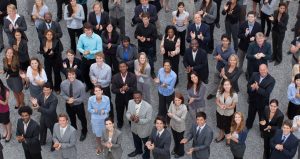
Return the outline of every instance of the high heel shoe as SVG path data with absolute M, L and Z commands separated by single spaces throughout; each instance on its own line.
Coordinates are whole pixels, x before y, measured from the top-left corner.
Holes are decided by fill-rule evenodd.
M 214 141 L 217 143 L 218 143 L 224 140 L 225 138 L 225 136 L 222 136 L 224 137 L 220 139 L 216 138 Z
M 7 135 L 7 133 L 5 136 L 1 136 L 1 139 L 6 139 Z
M 12 138 L 12 134 L 10 134 L 10 138 L 8 139 L 5 138 L 5 142 L 7 143 L 10 142 L 11 138 Z M 7 137 L 7 136 L 6 135 L 6 137 Z

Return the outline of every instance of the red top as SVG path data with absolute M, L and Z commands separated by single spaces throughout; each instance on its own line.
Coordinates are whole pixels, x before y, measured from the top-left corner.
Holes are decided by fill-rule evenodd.
M 4 105 L 0 103 L 0 113 L 4 113 L 9 112 L 9 108 L 8 103 L 5 105 Z M 1 102 L 3 99 L 3 98 L 1 95 L 0 98 Z

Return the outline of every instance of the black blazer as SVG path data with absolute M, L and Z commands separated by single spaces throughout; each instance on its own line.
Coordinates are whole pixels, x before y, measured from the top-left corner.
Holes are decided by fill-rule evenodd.
M 189 48 L 186 50 L 186 54 L 185 52 L 183 61 L 184 67 L 189 67 L 187 66 L 193 67 L 193 71 L 196 71 L 203 81 L 207 81 L 208 80 L 209 72 L 208 63 L 207 54 L 205 50 L 199 48 L 195 58 L 195 62 L 193 59 L 192 50 L 193 49 Z
M 26 62 L 30 60 L 28 52 L 28 47 L 27 40 L 23 39 L 22 38 L 19 44 L 18 50 L 14 50 L 18 53 L 19 61 L 22 62 Z M 14 40 L 13 43 L 13 45 L 16 45 L 16 40 Z
M 16 136 L 24 136 L 26 142 L 22 142 L 23 149 L 30 152 L 31 153 L 38 153 L 41 151 L 41 147 L 39 139 L 40 127 L 37 122 L 32 119 L 31 118 L 27 128 L 26 133 L 24 133 L 24 126 L 23 121 L 22 119 L 18 119 L 17 124 L 16 132 Z
M 41 114 L 40 121 L 42 121 L 47 125 L 54 125 L 57 121 L 57 117 L 56 108 L 58 104 L 58 98 L 54 95 L 53 91 L 50 96 L 47 98 L 45 102 L 44 101 L 44 94 L 42 93 L 37 97 L 38 105 L 40 106 L 38 110 Z
M 66 58 L 64 59 L 62 63 L 65 63 L 67 66 L 67 68 L 63 68 L 62 66 L 62 70 L 63 74 L 65 74 L 67 77 L 67 70 L 71 68 L 74 68 L 75 64 L 77 66 L 76 70 L 75 68 L 76 74 L 77 79 L 81 79 L 81 60 L 75 57 L 73 63 L 71 67 L 70 64 L 70 63 L 68 59 Z
M 58 39 L 53 39 L 52 43 L 52 47 L 51 50 L 46 51 L 43 49 L 42 48 L 41 52 L 45 58 L 46 59 L 57 59 L 61 60 L 62 56 L 61 58 L 61 53 L 63 50 L 63 46 L 60 40 Z M 43 48 L 46 44 L 46 39 L 44 38 L 42 42 L 42 43 Z M 50 52 L 48 52 L 52 50 L 53 52 L 53 54 L 49 55 Z M 61 61 L 57 61 L 55 62 L 60 62 L 61 65 Z
M 0 24 L 3 25 L 4 16 L 5 18 L 7 15 L 7 7 L 10 3 L 10 0 L 0 0 L 0 12 L 1 10 L 2 14 L 0 14 Z
M 252 76 L 248 82 L 247 86 L 247 90 L 249 97 L 249 103 L 254 102 L 252 103 L 257 103 L 257 106 L 265 107 L 266 106 L 269 104 L 269 98 L 272 91 L 275 85 L 275 80 L 272 76 L 268 74 L 260 83 L 259 82 L 260 78 L 260 74 L 258 72 L 254 72 Z M 253 91 L 251 87 L 252 84 L 256 82 L 260 84 L 259 85 L 259 89 Z
M 27 26 L 24 16 L 20 15 L 19 15 L 20 17 L 16 20 L 15 25 L 18 25 L 19 26 L 18 29 L 19 30 L 23 32 L 25 32 L 27 30 Z M 7 18 L 4 18 L 4 24 L 3 29 L 7 34 L 12 36 L 13 38 L 13 34 L 14 30 L 12 31 L 9 30 L 9 25 L 12 24 Z
M 298 144 L 299 140 L 291 133 L 289 137 L 287 138 L 283 144 L 283 151 L 279 151 L 275 149 L 275 147 L 277 144 L 281 144 L 282 136 L 283 132 L 280 128 L 279 130 L 277 130 L 274 136 L 271 140 L 270 142 L 271 152 L 272 150 L 270 159 L 291 159 L 295 156 L 298 146 Z
M 129 100 L 133 98 L 133 93 L 136 89 L 137 91 L 137 84 L 136 75 L 130 72 L 128 72 L 126 77 L 125 84 L 123 81 L 121 75 L 121 73 L 116 73 L 118 74 L 113 75 L 111 83 L 112 83 L 111 90 L 115 95 L 116 93 L 116 98 L 126 98 L 123 100 Z M 120 88 L 124 86 L 126 83 L 129 88 L 129 90 L 123 94 L 120 92 Z
M 274 21 L 271 21 L 273 24 L 272 32 L 273 31 L 281 33 L 285 33 L 286 29 L 287 31 L 287 27 L 289 16 L 287 11 L 285 14 L 284 13 L 280 19 L 280 21 L 278 21 L 278 12 L 279 14 L 278 10 L 275 10 L 274 13 Z
M 148 7 L 147 13 L 149 13 L 150 17 L 150 23 L 154 24 L 158 19 L 157 12 L 157 10 L 155 6 L 151 4 L 149 4 L 149 9 Z M 140 14 L 144 12 L 143 11 L 142 4 L 139 4 L 139 5 L 135 7 L 134 14 L 134 16 L 132 20 L 134 24 L 138 23 L 142 23 L 142 21 L 139 17 Z
M 171 136 L 170 132 L 166 129 L 164 129 L 164 131 L 157 140 L 156 138 L 157 134 L 157 129 L 155 128 L 154 127 L 149 138 L 149 142 L 150 140 L 153 144 L 154 143 L 155 148 L 152 150 L 154 159 L 169 159 L 171 158 L 170 154 Z
M 104 53 L 107 54 L 111 55 L 112 54 L 116 54 L 117 47 L 120 43 L 120 37 L 118 32 L 114 30 L 112 33 L 111 39 L 109 42 L 109 39 L 107 31 L 105 31 L 107 30 L 103 31 L 101 35 L 103 48 Z M 108 49 L 107 45 L 108 43 L 112 43 L 110 44 L 112 45 L 110 49 Z
M 265 120 L 266 122 L 266 124 L 265 125 L 261 125 L 262 130 L 263 129 L 267 128 L 267 126 L 271 126 L 271 130 L 269 131 L 263 131 L 263 135 L 266 137 L 273 137 L 276 131 L 276 130 L 281 129 L 282 123 L 283 123 L 284 115 L 281 111 L 282 110 L 277 109 L 272 119 L 270 120 L 272 121 L 269 121 L 270 113 L 270 108 L 268 107 L 266 107 L 263 114 L 261 118 L 261 120 Z
M 192 39 L 190 33 L 191 32 L 195 32 L 196 36 L 195 38 L 198 42 L 199 43 L 199 47 L 204 49 L 207 50 L 207 45 L 210 40 L 211 40 L 210 37 L 210 29 L 208 25 L 204 23 L 201 23 L 200 28 L 197 32 L 195 23 L 193 23 L 189 25 L 187 31 L 187 35 L 186 40 L 189 44 L 190 43 Z M 199 39 L 198 40 L 198 36 L 201 32 L 204 37 L 204 39 L 203 40 Z
M 56 39 L 60 39 L 63 35 L 60 24 L 58 22 L 54 21 L 52 21 L 51 24 L 50 29 L 54 31 L 55 33 L 55 37 Z M 44 33 L 47 29 L 48 30 L 47 24 L 48 23 L 44 22 L 40 24 L 38 28 L 40 29 L 38 29 L 38 33 L 41 39 L 42 38 L 44 37 Z
M 247 51 L 248 47 L 251 42 L 250 39 L 251 37 L 255 37 L 255 34 L 259 32 L 261 32 L 261 27 L 260 23 L 256 22 L 255 22 L 253 27 L 250 33 L 246 36 L 245 33 L 247 28 L 249 28 L 248 21 L 246 21 L 240 25 L 239 29 L 238 36 L 240 39 L 240 41 L 238 45 L 239 49 L 240 49 L 245 52 Z
M 105 12 L 101 12 L 101 19 L 99 24 L 103 26 L 101 27 L 104 29 L 100 30 L 96 30 L 96 25 L 98 25 L 96 15 L 94 11 L 92 12 L 90 12 L 88 18 L 88 22 L 93 25 L 94 32 L 100 36 L 101 36 L 102 31 L 106 29 L 106 27 L 110 21 L 109 16 L 109 14 L 108 13 L 104 11 Z

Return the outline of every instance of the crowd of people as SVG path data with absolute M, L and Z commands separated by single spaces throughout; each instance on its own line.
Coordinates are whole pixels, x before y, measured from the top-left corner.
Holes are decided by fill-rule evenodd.
M 80 121 L 81 127 L 80 143 L 85 141 L 88 132 L 86 111 L 89 115 L 92 130 L 96 143 L 96 155 L 103 154 L 106 159 L 122 159 L 122 128 L 128 120 L 135 150 L 124 156 L 133 157 L 140 155 L 144 159 L 150 159 L 151 153 L 154 159 L 162 159 L 179 158 L 189 154 L 193 159 L 208 159 L 210 155 L 210 146 L 212 142 L 220 143 L 225 140 L 226 145 L 230 147 L 234 159 L 242 159 L 246 148 L 247 135 L 253 126 L 257 112 L 258 113 L 260 134 L 264 141 L 263 159 L 292 159 L 300 148 L 298 143 L 300 138 L 300 3 L 294 27 L 295 36 L 288 53 L 292 56 L 292 76 L 287 92 L 288 103 L 287 116 L 288 120 L 284 120 L 284 114 L 279 108 L 278 99 L 269 99 L 277 80 L 268 72 L 268 67 L 273 61 L 275 67 L 281 64 L 283 51 L 282 47 L 289 18 L 288 10 L 289 0 L 253 0 L 253 8 L 247 12 L 248 0 L 228 0 L 222 8 L 220 0 L 178 0 L 177 10 L 170 12 L 169 0 L 136 0 L 131 26 L 125 26 L 125 4 L 132 0 L 105 0 L 93 2 L 92 10 L 88 11 L 87 0 L 57 0 L 57 18 L 53 21 L 52 14 L 44 0 L 27 0 L 27 11 L 31 26 L 26 23 L 25 17 L 17 12 L 17 1 L 9 0 L 0 0 L 0 53 L 3 49 L 3 67 L 0 71 L 6 78 L 6 86 L 0 79 L 0 122 L 3 126 L 4 132 L 1 137 L 8 143 L 12 137 L 12 124 L 10 120 L 10 92 L 14 94 L 15 108 L 20 116 L 17 122 L 16 139 L 23 147 L 26 159 L 42 159 L 41 146 L 46 145 L 47 131 L 50 130 L 52 138 L 51 151 L 58 151 L 61 159 L 78 159 L 76 146 L 77 140 L 77 117 Z M 237 110 L 239 91 L 238 78 L 245 72 L 247 81 L 248 107 L 247 116 Z M 206 101 L 215 98 L 216 114 L 216 126 L 220 131 L 215 139 L 212 125 L 207 125 Z M 27 27 L 35 27 L 38 37 L 36 56 L 29 56 L 28 45 L 31 45 L 26 33 Z M 225 33 L 219 38 L 214 36 L 215 28 L 220 28 L 220 14 L 225 16 Z M 213 81 L 209 81 L 209 70 L 208 59 L 210 53 L 216 62 Z M 171 15 L 172 19 L 164 29 L 158 16 L 159 11 Z M 66 113 L 57 113 L 58 95 L 65 101 Z M 63 46 L 61 39 L 63 35 L 62 26 L 67 28 L 70 46 Z M 175 91 L 176 86 L 186 81 L 179 81 L 179 76 L 187 80 L 187 89 Z M 137 41 L 137 45 L 132 44 L 132 40 L 126 33 L 127 27 L 134 30 L 134 37 Z M 154 69 L 158 57 L 164 58 L 162 68 Z M 152 102 L 158 100 L 158 115 L 153 119 L 154 108 Z M 27 88 L 30 92 L 29 103 L 24 102 L 24 92 Z M 158 99 L 153 99 L 152 84 L 157 88 Z M 39 123 L 31 118 L 32 113 L 40 113 Z M 4 48 L 3 31 L 7 36 L 7 46 Z M 180 65 L 184 66 L 185 74 L 179 74 Z M 66 26 L 59 25 L 61 20 L 66 21 Z M 246 71 L 243 70 L 243 62 L 247 62 Z M 192 146 L 184 146 L 192 140 Z M 191 118 L 192 123 L 187 123 L 187 118 Z M 220 39 L 221 43 L 217 43 L 214 39 Z M 213 82 L 212 88 L 206 84 Z M 116 98 L 112 102 L 112 93 Z M 90 96 L 86 101 L 87 91 Z M 187 101 L 183 94 L 188 94 Z M 1 150 L 0 158 L 4 158 Z M 170 148 L 173 140 L 174 147 Z

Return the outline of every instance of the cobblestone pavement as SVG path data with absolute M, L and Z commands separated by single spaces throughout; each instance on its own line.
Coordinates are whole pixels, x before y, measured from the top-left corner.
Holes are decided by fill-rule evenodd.
M 287 99 L 286 95 L 287 87 L 290 82 L 291 70 L 291 63 L 290 65 L 291 56 L 286 54 L 288 50 L 289 44 L 293 37 L 293 34 L 290 30 L 295 21 L 295 16 L 298 5 L 296 1 L 292 1 L 289 10 L 290 16 L 288 28 L 284 42 L 283 48 L 284 52 L 282 64 L 274 67 L 272 62 L 269 67 L 270 73 L 276 78 L 276 84 L 271 96 L 271 98 L 277 98 L 280 103 L 280 109 L 285 113 L 287 106 Z M 13 125 L 13 137 L 9 144 L 2 141 L 4 148 L 3 152 L 6 159 L 20 159 L 24 158 L 22 146 L 15 139 L 16 122 L 19 116 L 13 106 L 15 103 L 12 93 L 9 102 L 11 109 L 11 121 Z M 263 152 L 263 141 L 259 136 L 258 122 L 256 119 L 254 126 L 249 133 L 246 143 L 247 147 L 244 159 L 261 159 Z M 37 34 L 33 25 L 31 25 L 25 6 L 26 0 L 18 0 L 18 10 L 20 14 L 25 15 L 28 27 L 27 33 L 29 40 L 29 48 L 30 56 L 36 56 L 43 60 L 43 56 L 36 54 L 38 46 Z M 87 138 L 84 142 L 77 141 L 78 159 L 92 159 L 101 158 L 101 156 L 95 156 L 95 138 L 91 131 L 90 125 L 88 125 L 89 132 Z M 225 142 L 221 143 L 212 143 L 211 148 L 211 159 L 228 159 L 233 158 L 229 148 L 225 146 Z M 122 146 L 124 151 L 122 159 L 128 159 L 127 154 L 134 150 L 133 142 L 128 123 L 122 128 L 123 136 Z M 244 74 L 241 75 L 239 83 L 240 88 L 239 99 L 237 110 L 247 114 L 247 110 L 248 106 L 246 101 L 247 97 L 246 88 L 246 82 Z M 207 102 L 206 112 L 208 115 L 208 124 L 214 129 L 214 136 L 217 136 L 218 130 L 216 127 L 216 116 L 215 118 L 216 105 L 214 99 Z M 133 36 L 134 30 L 130 25 L 130 21 L 132 17 L 134 8 L 134 2 L 126 4 L 126 32 L 132 39 L 133 43 L 137 43 Z M 42 154 L 44 159 L 54 159 L 58 158 L 56 152 L 50 152 L 51 134 L 48 132 L 47 146 L 42 146 Z M 179 82 L 176 90 L 180 91 L 186 95 L 186 76 L 183 70 L 183 65 L 180 63 Z M 162 10 L 159 14 L 159 20 L 161 24 L 161 30 L 164 30 L 165 26 L 171 22 L 171 12 L 166 13 Z M 154 109 L 153 118 L 156 117 L 158 105 L 158 97 L 157 92 L 154 86 L 152 86 L 152 104 Z M 60 22 L 64 34 L 62 40 L 65 50 L 69 47 L 69 38 L 68 36 L 65 21 Z M 215 42 L 219 43 L 221 34 L 225 32 L 224 21 L 224 16 L 221 15 L 221 29 L 215 29 Z M 213 81 L 213 74 L 215 70 L 215 63 L 212 56 L 209 55 L 210 76 L 209 81 Z M 56 5 L 55 0 L 45 0 L 47 5 L 53 13 L 56 13 Z M 57 108 L 57 113 L 65 112 L 64 102 L 60 96 L 59 99 L 59 104 Z M 162 56 L 158 54 L 158 59 L 155 65 L 156 71 L 162 64 Z M 170 5 L 174 10 L 176 7 L 177 0 L 170 0 Z M 39 119 L 39 113 L 34 112 L 33 118 L 37 120 Z M 29 91 L 25 90 L 27 104 L 28 103 Z M 252 0 L 249 0 L 248 11 L 252 6 Z M 93 0 L 89 0 L 89 10 L 91 10 L 91 5 Z M 211 82 L 208 83 L 208 93 L 211 86 Z M 191 123 L 189 117 L 186 124 Z M 138 159 L 142 156 L 138 156 L 133 159 Z M 5 35 L 5 41 L 7 47 L 7 40 Z M 3 52 L 0 56 L 1 60 L 3 56 Z M 5 81 L 4 76 L 0 78 Z M 88 99 L 88 94 L 86 94 L 86 99 Z M 78 139 L 80 134 L 78 130 Z M 190 144 L 185 147 L 189 148 Z M 160 44 L 158 40 L 156 44 Z M 186 156 L 182 158 L 190 158 Z M 88 114 L 88 120 L 90 119 Z M 54 14 L 54 19 L 56 18 Z

